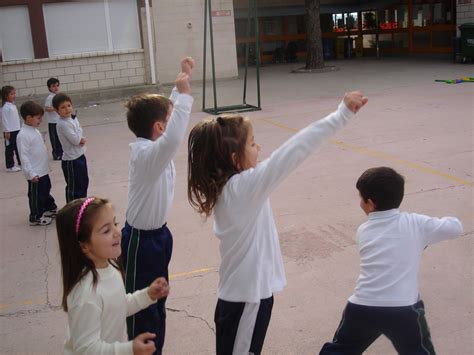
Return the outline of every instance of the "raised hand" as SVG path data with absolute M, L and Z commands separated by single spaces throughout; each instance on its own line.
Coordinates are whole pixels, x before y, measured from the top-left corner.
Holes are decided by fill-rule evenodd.
M 151 299 L 155 300 L 168 296 L 170 288 L 168 283 L 164 277 L 160 277 L 156 279 L 150 284 L 150 285 L 148 289 L 148 294 Z
M 181 71 L 185 73 L 190 76 L 192 75 L 192 71 L 195 65 L 195 62 L 193 58 L 191 57 L 186 57 L 181 60 Z
M 190 75 L 184 72 L 180 72 L 177 77 L 175 83 L 175 85 L 179 93 L 183 93 L 190 94 L 191 92 Z
M 147 355 L 152 354 L 154 353 L 156 349 L 153 340 L 156 336 L 155 334 L 147 332 L 148 333 L 143 333 L 137 336 L 133 341 L 133 354 L 136 355 Z
M 355 91 L 347 93 L 346 93 L 343 100 L 345 104 L 353 113 L 357 113 L 361 107 L 362 107 L 368 102 L 368 98 L 363 95 L 360 91 Z

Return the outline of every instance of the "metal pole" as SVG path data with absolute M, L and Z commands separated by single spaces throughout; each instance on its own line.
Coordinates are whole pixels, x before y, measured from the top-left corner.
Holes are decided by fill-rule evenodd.
M 247 40 L 245 46 L 245 65 L 244 78 L 243 99 L 243 104 L 246 104 L 247 78 L 248 70 L 249 50 L 250 42 L 249 43 L 250 37 L 250 32 L 251 24 L 250 20 L 251 16 L 251 0 L 249 0 L 248 3 L 247 30 L 246 37 Z
M 203 92 L 202 109 L 204 112 L 205 108 L 206 84 L 206 63 L 207 55 L 206 51 L 207 43 L 207 4 L 209 0 L 204 0 L 204 35 L 203 56 Z
M 260 110 L 261 106 L 260 85 L 260 77 L 259 73 L 260 61 L 260 46 L 258 18 L 257 6 L 256 5 L 256 0 L 253 0 L 254 10 L 255 22 L 255 26 L 256 48 L 256 75 L 257 83 L 258 107 Z
M 214 49 L 213 36 L 212 15 L 211 4 L 211 0 L 209 0 L 208 6 L 209 24 L 210 36 L 211 52 L 212 74 L 213 83 L 214 103 L 214 109 L 216 115 L 218 111 L 217 104 L 217 94 L 216 85 L 215 64 Z
M 150 62 L 151 76 L 152 84 L 156 84 L 155 60 L 154 56 L 152 35 L 151 20 L 150 11 L 149 0 L 145 0 L 146 19 L 147 23 L 147 31 L 148 41 Z

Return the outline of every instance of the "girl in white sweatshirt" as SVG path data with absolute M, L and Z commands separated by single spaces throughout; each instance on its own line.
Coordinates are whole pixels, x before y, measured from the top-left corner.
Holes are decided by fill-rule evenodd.
M 63 288 L 62 307 L 68 314 L 68 326 L 63 354 L 152 354 L 155 350 L 153 339 L 157 335 L 150 333 L 139 334 L 132 342 L 126 340 L 126 317 L 131 315 L 147 307 L 169 293 L 169 286 L 163 277 L 155 279 L 149 287 L 126 295 L 122 275 L 115 260 L 121 255 L 121 234 L 116 222 L 113 206 L 105 199 L 90 197 L 72 201 L 59 211 L 56 222 L 61 258 Z
M 261 353 L 273 306 L 273 293 L 284 289 L 286 282 L 278 236 L 269 201 L 269 194 L 326 139 L 344 126 L 368 100 L 359 92 L 353 92 L 346 94 L 337 110 L 323 119 L 311 124 L 288 140 L 267 159 L 257 164 L 260 147 L 255 141 L 252 126 L 248 118 L 236 115 L 226 115 L 201 121 L 191 131 L 188 143 L 188 198 L 192 206 L 200 213 L 208 217 L 214 212 L 214 231 L 220 242 L 221 263 L 219 273 L 218 300 L 215 313 L 217 354 L 257 354 Z

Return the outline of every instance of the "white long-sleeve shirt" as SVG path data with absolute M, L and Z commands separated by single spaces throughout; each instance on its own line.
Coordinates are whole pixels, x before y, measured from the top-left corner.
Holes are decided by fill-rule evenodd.
M 75 286 L 67 298 L 68 312 L 68 325 L 64 349 L 64 354 L 92 354 L 96 355 L 105 354 L 133 354 L 133 341 L 127 341 L 126 326 L 126 317 L 134 314 L 155 302 L 148 297 L 147 288 L 137 291 L 132 294 L 126 294 L 122 277 L 118 270 L 110 265 L 104 269 L 97 269 L 99 278 L 95 290 L 92 285 L 92 273 L 90 272 Z
M 40 132 L 35 128 L 26 124 L 24 124 L 20 130 L 17 137 L 17 144 L 22 164 L 22 170 L 27 180 L 31 180 L 35 176 L 41 177 L 47 175 L 49 172 L 49 167 L 47 151 L 43 138 Z
M 45 114 L 47 118 L 48 123 L 57 124 L 60 118 L 57 112 L 55 111 L 50 111 L 52 112 L 45 111 Z M 45 101 L 45 108 L 53 108 L 52 100 L 56 94 L 51 92 L 47 97 Z
M 74 160 L 85 154 L 85 146 L 80 145 L 80 141 L 83 136 L 83 131 L 80 125 L 78 118 L 73 119 L 70 117 L 66 118 L 61 118 L 59 119 L 56 127 L 59 140 L 60 140 L 63 150 L 62 160 Z
M 214 213 L 214 232 L 220 240 L 220 248 L 221 262 L 219 272 L 220 276 L 218 294 L 219 299 L 234 302 L 258 302 L 262 299 L 270 297 L 272 293 L 282 290 L 286 285 L 286 281 L 278 235 L 269 200 L 269 195 L 280 183 L 330 136 L 345 125 L 354 114 L 341 102 L 337 110 L 323 119 L 313 123 L 293 136 L 266 159 L 255 167 L 244 171 L 231 177 L 224 187 L 216 203 Z
M 130 144 L 129 181 L 128 204 L 126 214 L 126 221 L 135 228 L 143 230 L 151 230 L 160 228 L 165 222 L 174 197 L 175 167 L 172 159 L 176 153 L 183 139 L 189 121 L 193 100 L 192 96 L 185 94 L 180 94 L 174 89 L 170 98 L 175 104 L 165 132 L 155 141 L 142 138 L 137 138 L 135 142 Z
M 360 273 L 354 293 L 348 300 L 352 303 L 369 306 L 380 306 L 389 307 L 414 305 L 419 299 L 418 280 L 418 274 L 422 253 L 426 246 L 448 239 L 453 239 L 460 236 L 463 232 L 462 224 L 457 218 L 451 217 L 435 218 L 413 213 L 400 212 L 398 208 L 389 210 L 373 212 L 368 215 L 368 221 L 362 224 L 357 231 L 357 238 L 360 255 Z
M 3 131 L 6 132 L 12 132 L 20 130 L 21 126 L 20 117 L 17 108 L 15 104 L 10 102 L 6 102 L 2 108 L 2 116 L 1 114 L 2 119 Z

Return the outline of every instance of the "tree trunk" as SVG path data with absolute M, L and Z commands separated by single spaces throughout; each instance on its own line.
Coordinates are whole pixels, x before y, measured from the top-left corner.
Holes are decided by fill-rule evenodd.
M 322 35 L 320 21 L 320 0 L 305 0 L 305 5 L 307 16 L 307 52 L 306 65 L 305 69 L 319 69 L 324 68 L 324 62 L 322 42 Z

